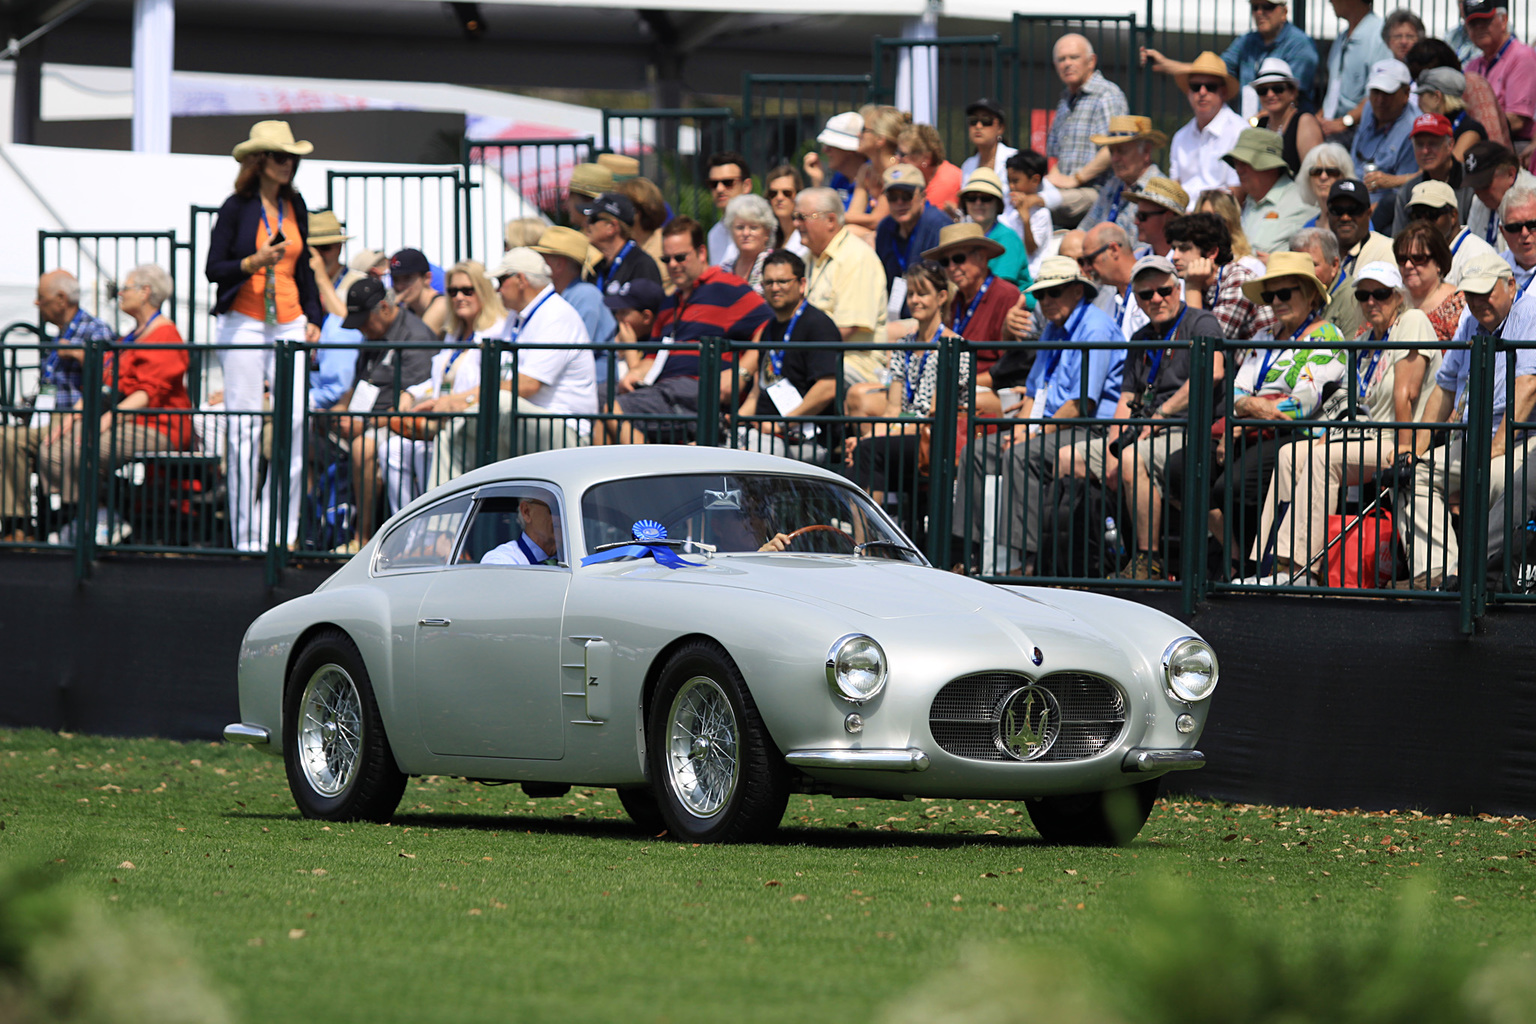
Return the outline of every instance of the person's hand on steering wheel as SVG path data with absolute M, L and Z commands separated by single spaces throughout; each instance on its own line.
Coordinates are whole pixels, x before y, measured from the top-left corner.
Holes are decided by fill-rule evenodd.
M 789 535 L 782 532 L 779 532 L 767 540 L 758 550 L 762 552 L 775 551 L 780 552 L 788 550 L 793 538 Z

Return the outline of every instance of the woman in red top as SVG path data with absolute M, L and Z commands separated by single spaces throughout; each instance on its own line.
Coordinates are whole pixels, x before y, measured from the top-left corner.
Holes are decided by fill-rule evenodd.
M 101 415 L 99 433 L 99 471 L 104 480 L 139 453 L 187 450 L 192 447 L 191 403 L 184 384 L 190 356 L 186 348 L 149 348 L 140 346 L 184 345 L 180 331 L 159 311 L 173 290 L 170 277 L 161 267 L 149 263 L 132 269 L 118 289 L 119 309 L 136 322 L 133 330 L 122 338 L 104 372 L 103 385 L 113 394 L 114 406 Z M 64 505 L 75 504 L 81 441 L 77 417 L 71 417 L 69 428 L 43 442 L 39 471 L 46 490 L 58 493 Z

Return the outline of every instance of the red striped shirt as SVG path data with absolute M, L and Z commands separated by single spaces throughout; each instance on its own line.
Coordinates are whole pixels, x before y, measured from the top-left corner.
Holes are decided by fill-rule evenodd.
M 750 341 L 758 328 L 772 318 L 771 310 L 745 280 L 716 266 L 710 266 L 699 278 L 685 302 L 680 305 L 678 295 L 668 297 L 657 315 L 653 329 L 653 340 L 672 339 L 674 343 L 712 337 L 725 337 L 733 340 Z M 697 377 L 699 360 L 698 347 L 671 347 L 659 378 L 683 375 Z

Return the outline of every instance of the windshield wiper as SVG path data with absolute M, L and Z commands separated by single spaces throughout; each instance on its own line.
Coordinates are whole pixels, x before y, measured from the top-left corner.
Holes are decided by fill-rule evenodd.
M 917 554 L 921 558 L 921 552 L 907 544 L 900 541 L 885 539 L 877 539 L 855 544 L 854 549 L 855 555 L 863 555 L 865 549 L 871 547 L 889 547 Z

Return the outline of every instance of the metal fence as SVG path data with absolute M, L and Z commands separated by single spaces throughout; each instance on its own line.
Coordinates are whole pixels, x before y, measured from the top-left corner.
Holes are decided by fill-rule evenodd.
M 932 124 L 939 133 L 949 161 L 960 164 L 970 150 L 964 114 L 966 105 L 984 96 L 1002 104 L 1004 55 L 1000 51 L 1003 37 L 996 35 L 917 39 L 890 39 L 875 37 L 872 48 L 872 97 L 875 102 L 890 104 L 913 113 L 915 120 Z
M 503 230 L 509 220 L 544 216 L 560 224 L 564 219 L 563 205 L 572 168 L 578 163 L 590 161 L 595 153 L 595 138 L 589 136 L 573 138 L 522 138 L 465 140 L 463 147 L 462 253 L 493 267 L 502 252 Z
M 603 109 L 603 150 L 632 156 L 639 161 L 639 173 L 657 185 L 674 215 L 687 215 L 709 226 L 719 217 L 707 185 L 707 160 L 711 154 L 740 148 L 740 122 L 731 107 L 708 108 Z M 765 166 L 753 166 L 758 175 L 769 169 Z
M 460 216 L 465 180 L 459 168 L 425 171 L 327 171 L 326 207 L 335 213 L 353 237 L 352 247 L 375 249 L 388 254 L 407 247 L 420 249 L 430 261 L 446 267 L 464 257 L 464 219 Z
M 801 158 L 814 144 L 815 137 L 833 114 L 859 108 L 868 102 L 874 82 L 872 75 L 768 75 L 743 73 L 742 102 L 744 123 L 740 137 L 741 149 L 755 168 L 766 169 L 780 163 L 800 164 Z

